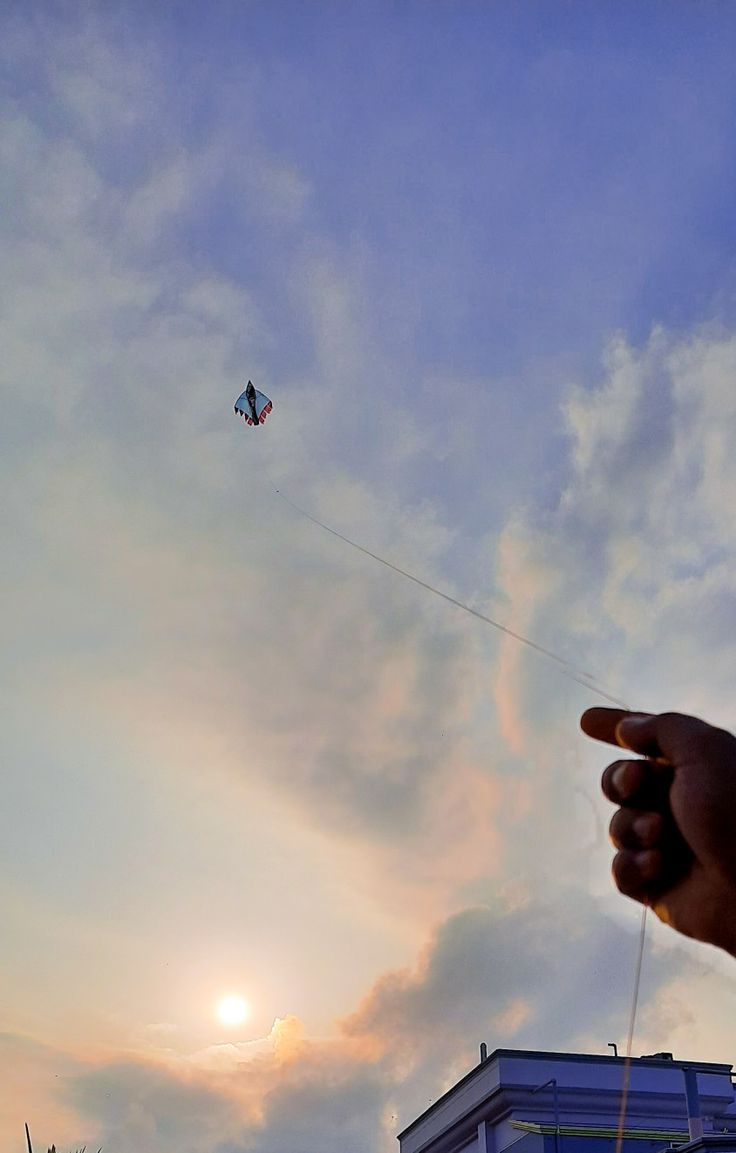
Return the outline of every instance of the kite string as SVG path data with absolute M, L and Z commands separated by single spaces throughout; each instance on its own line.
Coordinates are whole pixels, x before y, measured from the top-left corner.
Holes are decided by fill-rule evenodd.
M 642 911 L 632 999 L 625 1057 L 621 1100 L 616 1142 L 615 1153 L 622 1153 L 630 1083 L 633 1042 L 638 1004 L 647 925 L 648 906 L 644 905 Z
M 625 709 L 625 703 L 598 685 L 592 675 L 585 672 L 551 650 L 526 637 L 462 601 L 437 588 L 426 581 L 389 561 L 328 525 L 299 505 L 281 491 L 269 477 L 270 482 L 275 492 L 282 500 L 303 517 L 351 547 L 477 619 L 501 632 L 557 664 L 562 674 L 610 703 Z
M 298 514 L 351 547 L 449 603 L 556 663 L 561 674 L 609 702 L 628 711 L 628 705 L 596 684 L 593 678 L 554 652 L 514 631 L 485 614 L 394 564 L 328 525 L 292 500 L 268 477 L 275 493 Z M 630 1084 L 632 1053 L 646 935 L 648 906 L 644 905 L 642 912 L 626 1047 L 620 1108 L 615 1153 L 622 1153 L 623 1142 Z

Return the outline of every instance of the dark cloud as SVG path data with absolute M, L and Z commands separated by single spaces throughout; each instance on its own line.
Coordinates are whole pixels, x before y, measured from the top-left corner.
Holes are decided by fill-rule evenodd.
M 224 1134 L 233 1130 L 239 1122 L 238 1108 L 228 1096 L 210 1087 L 202 1077 L 179 1075 L 161 1066 L 129 1060 L 115 1062 L 95 1068 L 69 1081 L 67 1087 L 68 1100 L 82 1113 L 95 1123 L 101 1144 L 110 1151 L 134 1148 L 142 1153 L 163 1148 L 180 1150 L 184 1153 L 209 1153 L 218 1146 Z
M 218 1153 L 281 1153 L 287 1149 L 296 1153 L 342 1153 L 346 1149 L 359 1153 L 376 1153 L 384 1147 L 383 1115 L 385 1111 L 387 1087 L 382 1077 L 367 1064 L 342 1060 L 327 1071 L 319 1061 L 311 1069 L 307 1062 L 303 1072 L 289 1075 L 264 1098 L 263 1123 L 251 1129 L 240 1144 L 224 1145 Z
M 133 1147 L 140 1153 L 168 1148 L 187 1153 L 281 1153 L 285 1148 L 298 1153 L 338 1153 L 348 1147 L 358 1153 L 372 1153 L 380 1148 L 387 1089 L 381 1071 L 348 1050 L 341 1042 L 302 1043 L 285 1059 L 276 1055 L 243 1062 L 227 1074 L 213 1077 L 201 1071 L 192 1073 L 141 1061 L 116 1062 L 88 1071 L 66 1082 L 67 1099 L 94 1125 L 106 1150 Z
M 531 903 L 506 911 L 486 907 L 468 908 L 443 922 L 417 968 L 384 975 L 354 1014 L 342 1023 L 346 1036 L 374 1043 L 386 1066 L 402 1073 L 401 1104 L 406 1118 L 475 1061 L 482 1040 L 491 1048 L 505 1047 L 575 1051 L 583 1038 L 598 1037 L 601 1052 L 611 1037 L 623 1037 L 628 1019 L 633 986 L 636 938 L 601 912 L 595 901 L 583 892 L 566 890 L 548 904 Z M 673 952 L 663 956 L 645 974 L 640 996 L 645 1005 L 688 964 Z
M 620 1035 L 622 1023 L 627 1020 L 633 984 L 636 935 L 602 912 L 599 904 L 582 890 L 563 889 L 549 902 L 532 901 L 507 910 L 485 906 L 466 909 L 442 923 L 416 969 L 388 974 L 379 980 L 358 1010 L 343 1023 L 347 1036 L 383 1039 L 388 1050 L 405 1053 L 422 1062 L 428 1052 L 452 1058 L 455 1051 L 474 1050 L 482 1039 L 493 1047 L 506 1045 L 556 1049 L 573 1048 L 582 1036 L 600 1034 L 602 1045 L 609 1034 Z M 661 954 L 644 975 L 641 1000 L 648 1002 L 688 964 L 675 950 Z

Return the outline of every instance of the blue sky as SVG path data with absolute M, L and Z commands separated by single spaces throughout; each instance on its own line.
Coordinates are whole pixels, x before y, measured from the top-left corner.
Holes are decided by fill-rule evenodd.
M 730 4 L 265 3 L 155 5 L 7 4 L 0 19 L 0 284 L 2 727 L 5 803 L 0 814 L 0 883 L 7 934 L 0 976 L 3 1141 L 11 1148 L 29 1119 L 37 1143 L 189 1153 L 390 1151 L 397 1131 L 475 1061 L 479 1043 L 600 1051 L 626 1033 L 638 913 L 612 890 L 599 777 L 606 756 L 577 735 L 577 715 L 597 698 L 524 649 L 323 533 L 276 497 L 274 486 L 340 532 L 562 655 L 637 707 L 689 709 L 733 728 L 736 373 L 734 143 L 736 14 Z M 724 960 L 651 929 L 636 1047 L 716 1060 L 733 1058 L 727 1023 L 736 988 Z M 232 403 L 250 376 L 275 402 L 266 426 L 252 431 L 233 418 Z M 251 1001 L 251 1018 L 234 1031 L 217 1020 L 217 1001 L 235 991 Z

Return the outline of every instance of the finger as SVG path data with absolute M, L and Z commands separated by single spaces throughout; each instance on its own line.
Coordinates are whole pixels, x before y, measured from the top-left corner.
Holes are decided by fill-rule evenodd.
M 630 713 L 623 715 L 616 726 L 615 732 L 616 742 L 623 747 L 654 760 L 663 759 L 663 753 L 659 741 L 658 723 L 659 717 L 655 715 L 640 713 Z
M 617 744 L 616 731 L 619 722 L 629 714 L 626 710 L 614 708 L 594 707 L 585 711 L 580 718 L 580 724 L 582 731 L 592 738 L 612 744 Z
M 625 807 L 664 812 L 669 808 L 669 787 L 671 774 L 647 760 L 620 760 L 612 763 L 604 770 L 601 781 L 601 786 L 605 796 L 614 803 Z
M 624 849 L 617 852 L 612 865 L 612 874 L 617 887 L 623 894 L 643 903 L 650 904 L 657 894 L 661 892 L 666 874 L 665 861 L 662 853 L 657 849 L 651 849 L 635 851 Z
M 617 849 L 629 849 L 633 851 L 664 847 L 666 825 L 663 815 L 657 812 L 631 809 L 619 809 L 610 821 L 609 831 L 612 842 Z
M 725 759 L 732 761 L 736 755 L 736 739 L 729 733 L 692 716 L 672 712 L 653 715 L 647 714 L 624 714 L 616 726 L 616 734 L 618 742 L 632 751 L 653 759 L 665 760 L 675 766 L 686 760 L 710 758 L 721 761 Z

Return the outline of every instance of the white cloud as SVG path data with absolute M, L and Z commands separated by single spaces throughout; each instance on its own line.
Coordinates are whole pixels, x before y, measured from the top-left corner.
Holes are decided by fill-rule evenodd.
M 572 469 L 556 513 L 545 522 L 533 517 L 508 530 L 508 548 L 523 558 L 521 562 L 543 583 L 530 602 L 502 569 L 498 574 L 512 605 L 524 610 L 529 633 L 585 670 L 592 670 L 609 690 L 644 707 L 711 707 L 719 716 L 732 693 L 734 593 L 732 558 L 735 526 L 731 511 L 736 484 L 732 460 L 724 447 L 736 431 L 732 402 L 726 396 L 736 359 L 736 346 L 730 334 L 702 332 L 687 340 L 657 330 L 643 350 L 633 350 L 619 337 L 606 357 L 604 379 L 599 388 L 572 390 L 565 409 L 571 436 Z M 535 539 L 533 556 L 528 556 L 530 536 Z

